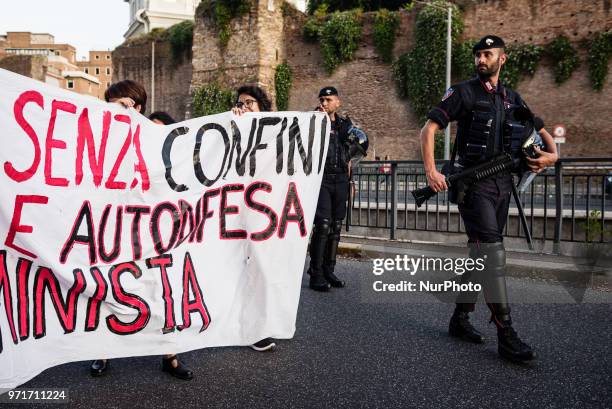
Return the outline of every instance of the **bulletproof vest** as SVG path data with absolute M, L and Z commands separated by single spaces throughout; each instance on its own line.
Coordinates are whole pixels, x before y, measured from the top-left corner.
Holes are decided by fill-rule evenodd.
M 505 120 L 503 126 L 503 139 L 504 151 L 510 154 L 514 159 L 521 159 L 524 157 L 523 150 L 523 144 L 527 138 L 531 135 L 534 130 L 534 116 L 526 105 L 510 105 L 505 112 Z
M 502 137 L 503 133 L 504 111 L 504 99 L 502 95 L 487 93 L 478 79 L 467 82 L 472 91 L 471 109 L 471 113 L 458 122 L 457 139 L 459 144 L 458 149 L 461 164 L 467 166 L 475 164 L 502 152 L 504 145 Z
M 347 131 L 350 124 L 347 120 L 336 114 L 336 120 L 331 123 L 332 127 L 331 128 L 329 145 L 324 169 L 324 173 L 331 174 L 341 174 L 348 173 L 348 163 L 350 159 L 348 150 Z

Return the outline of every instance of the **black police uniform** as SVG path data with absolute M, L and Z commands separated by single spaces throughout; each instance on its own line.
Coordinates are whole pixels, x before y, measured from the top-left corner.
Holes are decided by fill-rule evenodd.
M 533 351 L 517 337 L 511 326 L 510 312 L 505 279 L 505 251 L 503 243 L 503 230 L 506 223 L 512 189 L 513 178 L 509 171 L 491 177 L 476 183 L 467 189 L 463 202 L 458 205 L 467 233 L 471 258 L 485 258 L 485 272 L 481 278 L 486 302 L 492 313 L 492 319 L 498 328 L 499 348 L 500 354 L 511 359 L 522 360 L 534 359 Z M 495 155 L 508 150 L 511 135 L 504 135 L 504 125 L 507 113 L 518 106 L 527 106 L 518 93 L 499 84 L 495 87 L 489 82 L 477 77 L 451 87 L 444 96 L 441 102 L 428 113 L 428 119 L 434 121 L 443 129 L 452 121 L 457 121 L 457 162 L 459 166 L 470 167 L 483 162 Z M 457 300 L 457 304 L 449 329 L 451 334 L 479 343 L 485 338 L 468 323 L 468 313 L 474 310 L 478 293 L 462 292 Z M 462 282 L 477 281 L 469 272 L 462 276 Z
M 345 216 L 349 189 L 349 163 L 350 159 L 349 144 L 349 134 L 352 124 L 349 118 L 343 118 L 336 114 L 335 120 L 331 122 L 330 137 L 321 188 L 318 200 L 310 248 L 310 287 L 316 290 L 323 291 L 328 290 L 330 285 L 334 287 L 343 287 L 344 283 L 334 275 L 336 260 L 336 254 L 341 232 L 342 222 Z

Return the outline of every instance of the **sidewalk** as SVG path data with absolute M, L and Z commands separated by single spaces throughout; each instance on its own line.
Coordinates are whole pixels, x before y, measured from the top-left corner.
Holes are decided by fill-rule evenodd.
M 506 250 L 507 274 L 512 277 L 530 278 L 558 282 L 567 282 L 581 287 L 586 286 L 605 291 L 612 291 L 612 266 L 609 261 L 595 263 L 595 260 L 526 251 Z M 440 258 L 447 257 L 454 258 L 468 256 L 468 250 L 465 244 L 428 242 L 412 240 L 393 240 L 374 237 L 366 238 L 347 234 L 342 236 L 338 253 L 348 257 L 373 259 L 377 258 L 394 258 L 398 255 L 403 256 Z

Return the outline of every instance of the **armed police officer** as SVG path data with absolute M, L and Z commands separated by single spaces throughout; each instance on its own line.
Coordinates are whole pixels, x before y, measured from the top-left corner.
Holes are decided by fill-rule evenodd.
M 455 154 L 457 169 L 466 169 L 485 162 L 493 157 L 509 150 L 512 124 L 508 123 L 511 114 L 516 107 L 528 108 L 518 93 L 502 85 L 499 81 L 500 71 L 507 59 L 504 49 L 505 45 L 502 39 L 496 36 L 489 35 L 482 38 L 473 48 L 474 59 L 477 77 L 449 88 L 440 103 L 429 112 L 427 121 L 421 132 L 421 148 L 428 184 L 436 192 L 447 190 L 445 176 L 436 169 L 434 158 L 434 133 L 444 128 L 452 121 L 458 121 L 456 139 L 449 169 L 455 168 Z M 505 252 L 502 234 L 508 214 L 510 198 L 514 183 L 512 173 L 505 171 L 475 183 L 460 193 L 452 189 L 461 189 L 461 185 L 451 187 L 449 198 L 455 196 L 466 230 L 471 258 L 483 258 L 485 267 L 482 278 L 485 300 L 491 312 L 491 321 L 496 324 L 498 336 L 498 352 L 502 357 L 515 361 L 527 361 L 536 358 L 533 349 L 520 339 L 512 326 L 505 279 Z M 470 323 L 468 314 L 474 310 L 479 293 L 469 292 L 458 295 L 456 307 L 449 324 L 450 335 L 475 343 L 483 343 L 484 337 Z M 550 134 L 543 129 L 543 124 L 536 121 L 535 130 L 539 133 L 545 145 L 545 151 L 536 147 L 536 157 L 525 159 L 529 170 L 537 173 L 557 162 L 556 147 Z M 470 273 L 462 275 L 462 282 L 470 281 Z
M 331 130 L 323 177 L 318 200 L 310 246 L 310 264 L 308 272 L 310 276 L 309 287 L 317 291 L 328 291 L 331 287 L 340 288 L 345 287 L 345 282 L 334 274 L 337 250 L 340 239 L 342 223 L 347 211 L 347 201 L 349 193 L 350 165 L 351 159 L 357 160 L 366 155 L 368 144 L 367 137 L 363 131 L 353 125 L 350 119 L 341 117 L 337 112 L 341 105 L 337 89 L 330 86 L 321 89 L 319 93 L 319 105 L 317 109 L 327 113 L 331 121 Z

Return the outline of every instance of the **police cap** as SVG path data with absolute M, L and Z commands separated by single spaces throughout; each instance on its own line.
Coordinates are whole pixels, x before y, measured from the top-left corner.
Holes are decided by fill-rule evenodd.
M 472 50 L 474 55 L 478 51 L 486 49 L 499 48 L 505 48 L 505 43 L 500 37 L 492 35 L 488 35 L 482 38 L 481 38 L 479 42 L 475 44 Z
M 336 88 L 332 86 L 329 86 L 322 88 L 319 93 L 319 99 L 320 97 L 329 96 L 334 96 L 332 95 L 338 96 L 338 92 Z

